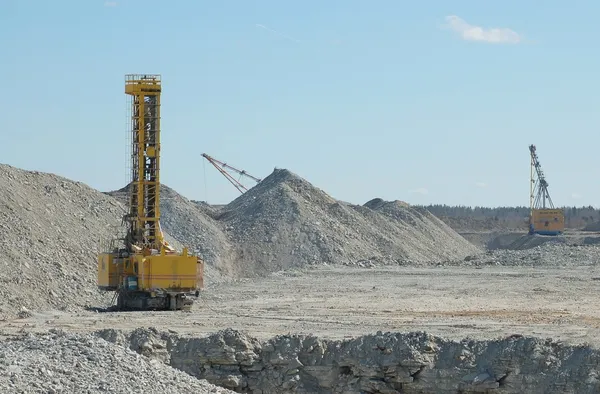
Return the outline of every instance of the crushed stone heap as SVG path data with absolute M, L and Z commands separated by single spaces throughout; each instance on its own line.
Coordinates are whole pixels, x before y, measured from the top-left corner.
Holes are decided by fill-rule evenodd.
M 126 393 L 138 392 L 162 394 L 196 393 L 201 394 L 233 394 L 234 392 L 214 385 L 173 368 L 158 361 L 147 358 L 127 348 L 118 346 L 92 335 L 65 334 L 61 332 L 54 331 L 49 333 L 39 334 L 29 334 L 23 337 L 0 342 L 0 392 L 7 393 Z
M 117 201 L 81 183 L 51 174 L 27 171 L 0 164 L 0 314 L 4 316 L 29 310 L 57 310 L 70 311 L 90 305 L 105 305 L 111 298 L 96 289 L 96 257 L 101 245 L 115 235 L 116 227 L 120 224 L 123 208 Z
M 373 200 L 362 206 L 347 204 L 334 199 L 302 178 L 285 169 L 275 171 L 260 183 L 221 209 L 217 219 L 237 253 L 231 261 L 232 270 L 244 274 L 252 273 L 260 275 L 294 267 L 301 267 L 313 264 L 353 264 L 362 260 L 373 260 L 391 263 L 404 262 L 431 262 L 462 258 L 480 250 L 427 211 L 414 209 L 402 203 Z

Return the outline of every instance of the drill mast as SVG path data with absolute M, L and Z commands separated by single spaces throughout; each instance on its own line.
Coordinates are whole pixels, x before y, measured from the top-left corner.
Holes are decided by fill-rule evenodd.
M 152 249 L 160 250 L 164 242 L 159 222 L 160 218 L 160 153 L 160 106 L 161 80 L 159 75 L 142 75 L 126 74 L 125 91 L 130 100 L 132 144 L 131 159 L 131 174 L 129 194 L 129 212 L 126 218 L 128 225 L 126 244 L 128 250 Z

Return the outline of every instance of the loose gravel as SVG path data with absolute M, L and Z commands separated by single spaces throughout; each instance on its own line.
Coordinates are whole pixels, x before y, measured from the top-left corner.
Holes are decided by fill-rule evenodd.
M 53 331 L 45 334 L 29 334 L 19 338 L 0 342 L 0 392 L 5 393 L 138 393 L 201 393 L 212 393 L 225 394 L 234 392 L 216 386 L 168 366 L 156 360 L 152 360 L 124 347 L 117 346 L 93 335 L 79 335 Z
M 103 305 L 111 298 L 98 291 L 96 286 L 96 257 L 102 245 L 115 235 L 120 222 L 123 209 L 117 201 L 83 184 L 50 174 L 27 171 L 0 164 L 0 313 L 4 318 L 20 312 L 26 314 L 28 310 L 57 310 L 68 311 L 79 310 L 90 305 Z
M 441 221 L 425 210 L 414 209 L 399 202 L 387 202 L 380 199 L 375 199 L 363 205 L 352 205 L 336 200 L 304 179 L 289 171 L 278 169 L 257 185 L 212 215 L 234 247 L 234 254 L 229 261 L 230 271 L 242 276 L 267 274 L 286 269 L 325 264 L 348 264 L 363 260 L 373 260 L 391 262 L 405 261 L 432 262 L 463 257 L 481 251 Z M 194 243 L 193 239 L 188 239 L 183 242 Z M 173 234 L 175 229 L 167 229 Z
M 492 265 L 516 267 L 563 267 L 586 266 L 597 266 L 600 262 L 600 247 L 596 245 L 570 245 L 563 243 L 552 243 L 548 242 L 529 249 L 516 250 L 500 249 L 489 251 L 479 254 L 469 256 L 462 260 L 455 260 L 446 264 L 453 265 L 481 266 Z

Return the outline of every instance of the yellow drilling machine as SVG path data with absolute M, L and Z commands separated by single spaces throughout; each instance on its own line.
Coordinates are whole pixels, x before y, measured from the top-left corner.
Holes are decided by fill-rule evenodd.
M 128 211 L 123 218 L 126 229 L 124 237 L 115 237 L 105 251 L 98 256 L 98 287 L 102 290 L 115 292 L 116 310 L 174 310 L 189 309 L 203 287 L 203 262 L 200 258 L 189 253 L 186 247 L 180 254 L 166 242 L 160 224 L 160 113 L 161 79 L 160 75 L 146 75 L 128 74 L 125 78 L 125 92 L 129 99 L 131 147 L 131 180 L 126 189 L 128 197 Z

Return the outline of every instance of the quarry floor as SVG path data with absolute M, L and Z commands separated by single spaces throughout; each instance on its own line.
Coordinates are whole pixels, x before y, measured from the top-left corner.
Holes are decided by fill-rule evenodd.
M 436 267 L 430 268 L 396 267 L 373 268 L 321 267 L 275 275 L 265 279 L 255 279 L 211 286 L 204 291 L 190 312 L 143 312 L 101 313 L 88 311 L 71 314 L 62 312 L 35 313 L 31 318 L 0 321 L 0 334 L 9 336 L 20 331 L 44 331 L 50 328 L 59 328 L 68 331 L 94 331 L 102 328 L 133 329 L 140 327 L 153 327 L 191 334 L 208 334 L 226 328 L 238 329 L 260 339 L 266 339 L 279 334 L 311 334 L 324 338 L 337 339 L 380 331 L 423 331 L 453 339 L 473 338 L 482 339 L 517 334 L 551 337 L 569 343 L 587 343 L 597 347 L 600 343 L 600 309 L 595 301 L 600 290 L 600 267 L 579 266 L 558 268 L 494 267 Z

